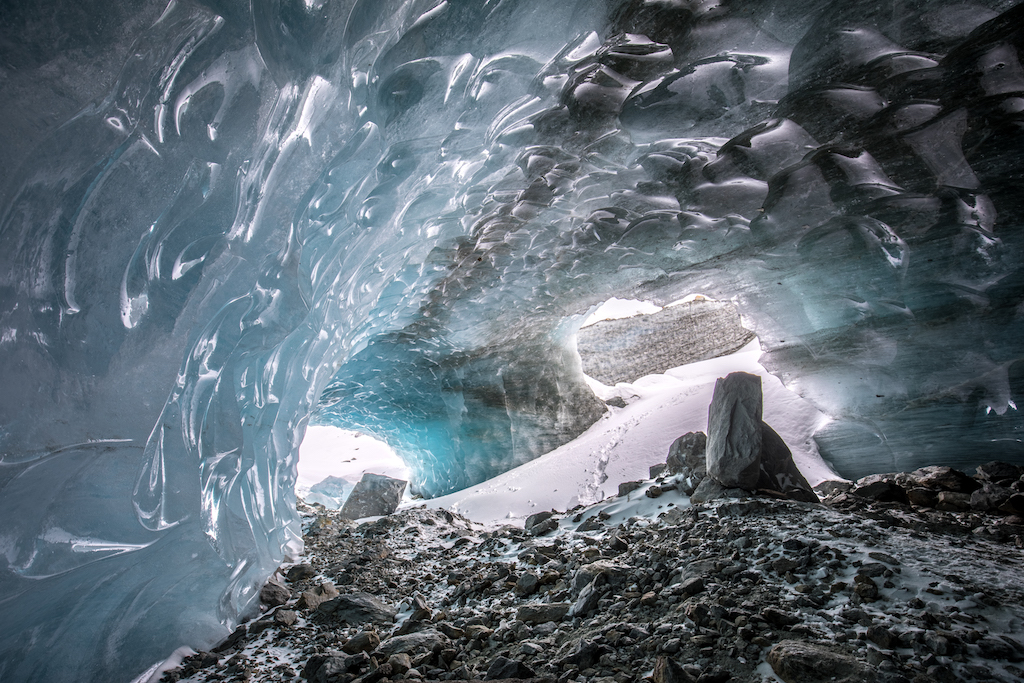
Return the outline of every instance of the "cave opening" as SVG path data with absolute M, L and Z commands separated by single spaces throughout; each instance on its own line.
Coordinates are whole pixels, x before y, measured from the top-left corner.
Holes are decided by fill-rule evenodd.
M 364 474 L 377 474 L 408 481 L 411 473 L 410 469 L 397 453 L 385 442 L 367 433 L 323 424 L 314 424 L 307 428 L 300 447 L 295 488 L 296 496 L 309 503 L 318 503 L 332 509 L 340 509 L 348 496 Z

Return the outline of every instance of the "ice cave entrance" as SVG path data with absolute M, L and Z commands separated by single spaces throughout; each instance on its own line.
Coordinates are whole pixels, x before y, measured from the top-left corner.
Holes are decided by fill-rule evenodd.
M 299 460 L 297 468 L 296 494 L 307 502 L 320 504 L 333 509 L 340 509 L 349 493 L 364 473 L 381 474 L 408 481 L 410 476 L 410 471 L 393 449 L 383 442 L 367 434 L 327 425 L 311 425 L 307 429 L 299 451 Z

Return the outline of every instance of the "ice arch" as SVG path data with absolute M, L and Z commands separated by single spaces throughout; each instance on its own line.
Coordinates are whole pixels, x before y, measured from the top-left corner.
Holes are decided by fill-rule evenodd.
M 584 428 L 602 408 L 584 387 L 568 341 L 590 306 L 616 294 L 667 303 L 692 290 L 735 301 L 766 346 L 766 364 L 837 420 L 819 443 L 845 473 L 1020 455 L 1020 204 L 1022 100 L 1021 9 L 1008 2 L 895 2 L 885 8 L 797 2 L 418 0 L 226 0 L 81 4 L 53 0 L 3 10 L 4 168 L 0 225 L 0 361 L 5 390 L 0 398 L 0 610 L 9 628 L 0 635 L 0 678 L 44 681 L 126 678 L 180 641 L 202 646 L 223 635 L 253 598 L 254 588 L 299 541 L 292 502 L 295 451 L 309 416 L 381 434 L 416 464 L 419 489 L 438 493 L 533 456 Z

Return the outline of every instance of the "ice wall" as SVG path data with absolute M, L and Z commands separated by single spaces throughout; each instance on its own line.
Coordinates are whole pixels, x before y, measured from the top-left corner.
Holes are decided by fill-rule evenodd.
M 297 446 L 309 418 L 368 430 L 387 439 L 409 460 L 418 490 L 438 494 L 524 461 L 578 434 L 602 409 L 586 391 L 571 340 L 587 309 L 614 294 L 670 302 L 694 291 L 733 301 L 765 346 L 764 364 L 837 420 L 818 438 L 822 449 L 844 473 L 1020 457 L 1020 268 L 1022 9 L 1007 2 L 894 2 L 884 8 L 853 3 L 541 0 L 234 0 L 86 3 L 47 0 L 5 6 L 0 43 L 3 135 L 0 237 L 0 613 L 10 628 L 0 633 L 0 679 L 35 681 L 127 679 L 178 644 L 207 645 L 230 629 L 264 577 L 299 543 L 292 502 Z

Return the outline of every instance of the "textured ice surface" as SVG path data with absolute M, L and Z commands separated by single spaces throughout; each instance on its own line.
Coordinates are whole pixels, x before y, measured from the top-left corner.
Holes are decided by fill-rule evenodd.
M 835 420 L 816 439 L 842 474 L 1021 457 L 1021 192 L 1024 9 L 999 0 L 856 3 L 757 2 L 469 0 L 183 0 L 171 3 L 42 1 L 4 10 L 0 48 L 2 199 L 0 222 L 0 617 L 0 679 L 35 681 L 124 679 L 182 642 L 202 647 L 228 632 L 264 577 L 300 543 L 293 508 L 296 451 L 309 417 L 382 436 L 407 459 L 417 491 L 440 494 L 529 460 L 582 432 L 603 410 L 582 379 L 572 338 L 590 308 L 613 295 L 669 303 L 696 291 L 733 302 L 766 349 L 762 363 Z

